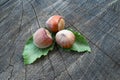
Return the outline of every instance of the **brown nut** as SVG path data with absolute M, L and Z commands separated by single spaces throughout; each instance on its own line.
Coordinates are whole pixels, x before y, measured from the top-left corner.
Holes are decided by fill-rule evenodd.
M 36 46 L 40 48 L 46 48 L 50 46 L 51 44 L 52 46 L 53 40 L 50 33 L 47 29 L 43 28 L 41 28 L 37 30 L 33 35 L 33 41 Z
M 71 31 L 67 30 L 62 30 L 58 32 L 57 33 L 55 37 L 57 44 L 64 48 L 71 48 L 73 44 L 75 41 L 75 36 Z
M 64 29 L 65 23 L 65 21 L 62 16 L 58 15 L 55 15 L 51 17 L 46 21 L 47 28 L 51 31 L 53 32 L 57 32 L 63 29 Z

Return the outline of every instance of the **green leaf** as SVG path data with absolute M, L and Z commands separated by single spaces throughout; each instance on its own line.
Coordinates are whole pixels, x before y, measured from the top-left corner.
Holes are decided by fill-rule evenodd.
M 79 52 L 91 52 L 91 49 L 87 41 L 83 35 L 82 36 L 79 32 L 73 31 L 71 28 L 70 31 L 72 31 L 74 33 L 75 37 L 76 37 L 75 42 L 71 48 L 69 49 L 71 50 Z
M 50 50 L 53 50 L 54 46 L 54 44 L 51 46 L 47 48 L 42 49 L 37 47 L 33 44 L 33 37 L 31 37 L 26 43 L 25 48 L 24 46 L 23 56 L 24 60 L 24 64 L 29 64 L 33 63 L 36 59 L 42 57 L 40 56 L 44 56 L 47 55 Z

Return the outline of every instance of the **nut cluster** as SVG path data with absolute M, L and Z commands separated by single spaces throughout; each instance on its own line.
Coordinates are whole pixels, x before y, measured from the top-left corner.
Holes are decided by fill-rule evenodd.
M 53 41 L 53 39 L 50 32 L 49 31 L 56 33 L 55 39 L 58 45 L 59 45 L 63 48 L 71 48 L 75 41 L 75 36 L 70 30 L 66 30 L 64 29 L 65 25 L 65 21 L 62 16 L 58 15 L 55 15 L 51 17 L 46 21 L 47 29 L 43 28 L 38 29 L 33 35 L 33 42 L 37 47 L 42 48 L 46 48 L 52 45 Z

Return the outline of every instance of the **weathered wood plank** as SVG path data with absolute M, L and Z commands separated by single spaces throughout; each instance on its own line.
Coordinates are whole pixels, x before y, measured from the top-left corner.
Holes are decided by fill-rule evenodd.
M 120 23 L 120 0 L 56 0 L 2 0 L 0 2 L 0 80 L 119 80 L 120 78 Z M 66 27 L 70 27 L 80 32 L 84 35 L 85 35 L 89 42 L 92 49 L 91 55 L 87 53 L 83 54 L 83 53 L 80 54 L 76 52 L 65 52 L 61 50 L 58 50 L 57 45 L 54 50 L 50 52 L 47 56 L 41 58 L 31 65 L 24 65 L 23 62 L 22 53 L 25 42 L 39 27 L 46 27 L 45 23 L 48 18 L 55 14 L 59 14 L 63 16 L 65 18 L 66 22 Z

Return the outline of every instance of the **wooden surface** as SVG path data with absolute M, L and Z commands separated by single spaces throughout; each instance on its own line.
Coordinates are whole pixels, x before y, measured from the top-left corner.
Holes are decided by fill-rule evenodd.
M 0 80 L 120 80 L 120 0 L 0 0 Z M 40 27 L 45 27 L 45 23 L 47 19 L 51 16 L 57 14 L 61 15 L 65 18 L 66 22 L 66 28 L 70 27 L 82 33 L 87 39 L 92 49 L 92 50 L 91 54 L 87 53 L 84 54 L 75 52 L 76 53 L 70 52 L 66 52 L 59 50 L 56 48 L 46 56 L 39 59 L 34 63 L 30 65 L 26 65 L 26 67 L 23 63 L 22 53 L 26 40 Z

